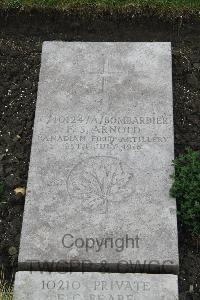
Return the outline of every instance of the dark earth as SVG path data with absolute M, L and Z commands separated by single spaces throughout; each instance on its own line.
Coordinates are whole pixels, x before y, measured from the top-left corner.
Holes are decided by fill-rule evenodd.
M 174 124 L 175 128 L 175 156 L 181 153 L 189 146 L 195 150 L 200 150 L 200 20 L 193 18 L 177 18 L 172 20 L 150 15 L 142 16 L 138 15 L 102 14 L 95 16 L 91 14 L 87 17 L 81 14 L 50 11 L 44 12 L 34 11 L 28 12 L 0 11 L 0 126 L 0 181 L 4 186 L 4 191 L 0 197 L 0 261 L 9 280 L 16 269 L 21 227 L 25 200 L 23 195 L 14 193 L 15 187 L 26 187 L 36 100 L 40 65 L 41 48 L 43 40 L 92 41 L 172 41 L 173 61 Z M 179 221 L 179 239 L 180 267 L 179 280 L 180 300 L 187 299 L 200 300 L 200 239 L 193 237 Z

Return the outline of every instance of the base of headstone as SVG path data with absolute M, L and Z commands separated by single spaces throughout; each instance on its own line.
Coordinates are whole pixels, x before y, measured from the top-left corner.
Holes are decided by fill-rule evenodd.
M 170 300 L 174 300 L 178 299 L 178 290 L 177 277 L 176 275 L 162 274 L 133 274 L 127 273 L 123 274 L 115 273 L 98 273 L 94 272 L 86 273 L 69 273 L 27 272 L 17 272 L 16 276 L 14 292 L 14 300 L 94 300 Z
M 89 259 L 85 260 L 79 260 L 75 258 L 71 260 L 64 260 L 47 261 L 29 260 L 25 262 L 18 262 L 18 271 L 45 272 L 58 272 L 62 273 L 81 272 L 106 272 L 110 273 L 114 272 L 119 273 L 136 273 L 159 274 L 172 274 L 177 275 L 179 269 L 173 260 L 163 260 L 163 261 L 155 259 L 145 259 L 144 261 L 136 259 L 133 261 L 124 260 L 122 259 L 115 263 L 111 263 L 103 259 L 99 264 Z

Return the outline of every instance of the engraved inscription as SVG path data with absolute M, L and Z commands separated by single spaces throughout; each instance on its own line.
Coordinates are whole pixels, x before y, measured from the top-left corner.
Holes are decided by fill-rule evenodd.
M 52 293 L 48 295 L 48 300 L 62 299 L 69 300 L 140 300 L 136 295 L 147 293 L 151 290 L 151 283 L 147 281 L 133 281 L 135 282 L 127 281 L 107 281 L 103 280 L 101 281 L 97 280 L 89 282 L 87 284 L 88 293 L 82 292 L 83 287 L 80 282 L 76 281 L 71 282 L 62 280 L 58 281 L 50 280 L 52 281 L 42 281 L 42 290 L 45 290 L 49 292 L 60 292 L 52 295 Z
M 109 281 L 105 280 L 92 280 L 84 283 L 84 285 L 78 281 L 67 281 L 59 280 L 55 281 L 51 280 L 49 281 L 42 281 L 41 288 L 42 290 L 47 292 L 47 299 L 50 300 L 137 300 L 148 299 L 151 294 L 155 288 L 150 281 L 137 280 L 133 281 L 125 280 L 113 280 Z M 163 290 L 159 296 L 159 300 L 176 300 L 178 299 L 176 295 L 168 290 Z
M 111 203 L 124 201 L 132 195 L 134 190 L 134 174 L 132 169 L 123 162 L 114 157 L 106 156 L 98 156 L 96 157 L 91 157 L 81 162 L 74 167 L 71 171 L 68 177 L 67 183 L 68 187 L 68 192 L 71 198 L 81 201 L 82 208 L 89 211 L 98 210 L 102 213 L 107 213 L 109 209 L 109 204 Z
M 90 115 L 54 115 L 51 111 L 48 115 L 44 116 L 47 125 L 54 125 L 52 132 L 48 135 L 41 132 L 38 135 L 38 140 L 42 142 L 59 143 L 65 143 L 65 150 L 73 150 L 77 151 L 90 150 L 117 150 L 121 152 L 134 151 L 138 151 L 142 150 L 144 145 L 148 143 L 152 144 L 156 143 L 160 144 L 164 144 L 168 141 L 168 137 L 163 135 L 162 130 L 163 126 L 169 126 L 171 123 L 171 116 L 164 115 L 156 115 L 154 114 L 146 116 L 116 116 L 96 115 L 98 116 Z M 59 134 L 59 129 L 63 132 Z

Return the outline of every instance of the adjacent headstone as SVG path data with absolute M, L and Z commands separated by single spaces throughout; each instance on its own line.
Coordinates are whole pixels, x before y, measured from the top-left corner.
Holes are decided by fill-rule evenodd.
M 18 272 L 16 276 L 14 292 L 14 300 L 85 300 L 178 300 L 177 275 L 167 275 L 163 274 L 159 275 L 143 274 L 119 274 L 83 273 L 62 274 L 56 273 L 47 273 L 33 272 L 32 274 L 29 272 Z
M 171 182 L 170 175 L 173 171 L 171 164 L 174 154 L 172 89 L 171 43 L 121 43 L 45 42 L 43 45 L 40 77 L 27 190 L 26 201 L 19 258 L 19 269 L 24 270 L 79 270 L 91 270 L 100 271 L 104 270 L 140 272 L 169 272 L 176 273 L 178 269 L 178 257 L 176 211 L 175 200 L 169 197 Z

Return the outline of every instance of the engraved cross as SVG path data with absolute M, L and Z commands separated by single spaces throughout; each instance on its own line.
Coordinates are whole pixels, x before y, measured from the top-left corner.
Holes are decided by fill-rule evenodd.
M 105 85 L 108 77 L 112 75 L 113 74 L 119 74 L 122 72 L 116 72 L 116 71 L 114 72 L 110 71 L 109 60 L 105 58 L 103 58 L 103 63 L 102 70 L 99 74 L 99 72 L 89 72 L 89 74 L 101 75 L 102 79 L 101 77 L 102 82 L 101 87 L 101 92 L 104 92 Z

